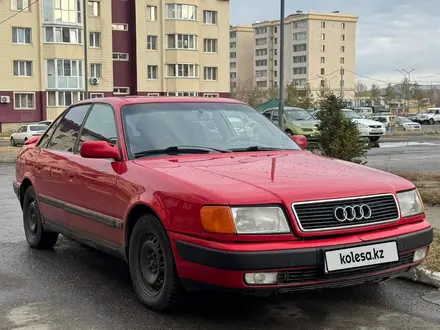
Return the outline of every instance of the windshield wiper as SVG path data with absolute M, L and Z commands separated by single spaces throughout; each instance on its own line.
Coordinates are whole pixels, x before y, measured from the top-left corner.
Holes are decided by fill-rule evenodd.
M 222 149 L 200 146 L 170 146 L 163 149 L 157 149 L 147 150 L 139 152 L 134 153 L 135 157 L 137 158 L 146 156 L 164 154 L 168 155 L 189 154 L 206 154 L 212 152 L 225 153 L 229 153 L 233 150 Z
M 238 152 L 255 151 L 271 151 L 282 150 L 286 150 L 282 148 L 269 147 L 254 145 L 256 146 L 251 146 L 244 148 L 238 148 L 230 149 L 234 152 Z

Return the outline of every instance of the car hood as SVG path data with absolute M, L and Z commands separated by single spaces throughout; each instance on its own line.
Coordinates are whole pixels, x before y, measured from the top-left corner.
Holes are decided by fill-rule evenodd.
M 333 198 L 351 197 L 394 192 L 401 190 L 411 189 L 415 186 L 410 182 L 397 176 L 361 165 L 315 155 L 307 151 L 288 151 L 290 152 L 251 153 L 172 157 L 157 159 L 141 159 L 134 161 L 139 165 L 165 174 L 171 179 L 179 181 L 186 186 L 194 194 L 203 195 L 218 196 L 219 200 L 213 202 L 218 203 L 222 201 L 232 204 L 275 203 L 282 202 L 286 203 Z
M 360 119 L 356 118 L 357 119 L 353 119 L 354 122 L 362 124 L 369 126 L 370 125 L 381 125 L 382 127 L 382 123 L 380 122 L 368 119 L 362 119 L 364 118 Z
M 299 121 L 293 121 L 301 125 L 301 127 L 308 128 L 316 129 L 317 128 L 316 125 L 318 125 L 318 121 L 314 120 L 304 120 Z

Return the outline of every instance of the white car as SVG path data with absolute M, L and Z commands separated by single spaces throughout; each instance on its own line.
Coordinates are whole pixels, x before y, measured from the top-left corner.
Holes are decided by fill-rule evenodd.
M 44 125 L 49 126 L 52 122 L 51 120 L 47 120 L 45 121 L 41 121 L 36 124 L 38 125 Z
M 406 131 L 421 131 L 422 129 L 422 128 L 421 124 L 414 122 L 409 119 L 408 118 L 399 116 L 398 118 L 397 116 L 397 124 L 402 127 Z
M 379 140 L 381 135 L 382 137 L 386 133 L 386 129 L 381 122 L 376 121 L 367 119 L 360 115 L 356 112 L 350 109 L 342 109 L 344 116 L 356 123 L 358 125 L 358 129 L 361 135 L 361 137 L 365 137 L 370 139 L 370 141 L 374 142 Z
M 415 121 L 419 123 L 428 123 L 432 125 L 436 123 L 440 123 L 440 108 L 428 108 L 430 109 L 425 109 L 423 112 L 416 115 Z
M 49 126 L 45 125 L 32 124 L 30 125 L 23 125 L 10 136 L 10 140 L 11 146 L 16 146 L 20 144 L 23 144 L 28 140 L 34 136 L 39 136 L 43 134 L 48 127 Z

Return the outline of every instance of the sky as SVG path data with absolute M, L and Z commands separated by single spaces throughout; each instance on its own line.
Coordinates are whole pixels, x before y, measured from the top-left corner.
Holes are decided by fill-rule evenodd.
M 420 84 L 440 84 L 440 0 L 370 0 L 366 1 L 352 0 L 310 0 L 306 1 L 292 0 L 285 0 L 286 16 L 299 10 L 317 12 L 329 12 L 338 10 L 342 13 L 358 15 L 359 19 L 357 25 L 356 72 L 359 80 L 369 85 L 374 84 L 385 87 L 387 83 L 399 83 L 404 76 L 396 69 L 414 70 L 411 74 L 411 81 L 416 81 Z M 244 24 L 250 24 L 256 21 L 279 19 L 280 11 L 279 0 L 230 0 L 230 21 L 231 25 Z M 368 79 L 361 76 L 369 77 L 374 79 Z

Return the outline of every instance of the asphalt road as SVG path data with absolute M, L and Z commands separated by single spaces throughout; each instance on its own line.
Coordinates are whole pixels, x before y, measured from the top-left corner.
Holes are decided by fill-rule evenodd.
M 404 142 L 386 142 L 380 143 L 380 147 L 371 149 L 368 154 L 367 165 L 379 169 L 394 172 L 426 172 L 439 173 L 440 156 L 440 139 L 434 139 L 430 141 L 428 140 L 421 142 L 414 141 Z
M 0 206 L 3 211 L 0 215 L 1 232 L 0 237 L 0 329 L 40 330 L 53 329 L 181 329 L 189 330 L 230 329 L 246 330 L 259 329 L 440 329 L 440 291 L 401 280 L 393 280 L 381 285 L 366 286 L 310 292 L 272 300 L 214 294 L 193 294 L 181 312 L 170 315 L 162 315 L 151 312 L 139 304 L 132 289 L 127 266 L 119 260 L 80 245 L 62 237 L 54 251 L 37 251 L 29 249 L 25 241 L 21 221 L 21 213 L 18 202 L 12 190 L 13 165 L 0 164 Z

